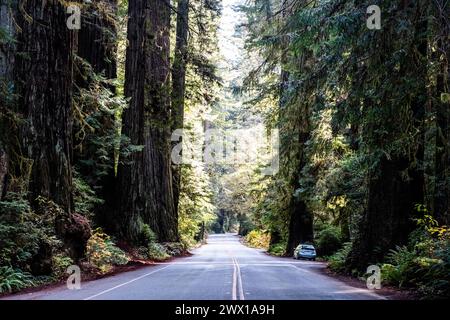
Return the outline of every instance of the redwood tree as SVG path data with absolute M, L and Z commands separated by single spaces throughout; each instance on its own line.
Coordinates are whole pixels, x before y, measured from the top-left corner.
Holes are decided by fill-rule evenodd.
M 63 208 L 67 213 L 71 213 L 73 208 L 72 191 L 72 170 L 71 165 L 72 141 L 71 137 L 72 123 L 72 106 L 71 102 L 73 74 L 73 54 L 76 34 L 67 28 L 66 23 L 67 16 L 65 8 L 58 0 L 52 0 L 44 2 L 37 0 L 30 0 L 25 2 L 19 15 L 17 21 L 22 31 L 17 36 L 17 55 L 16 72 L 18 91 L 20 98 L 19 104 L 23 115 L 26 120 L 22 129 L 22 142 L 24 155 L 32 161 L 30 181 L 30 192 L 33 201 L 39 195 L 47 197 Z
M 144 146 L 143 152 L 134 153 L 131 157 L 131 165 L 120 165 L 118 174 L 119 190 L 118 220 L 124 236 L 130 240 L 135 241 L 139 238 L 141 222 L 148 224 L 157 235 L 160 241 L 178 241 L 177 218 L 174 203 L 172 184 L 172 173 L 170 155 L 171 148 L 170 137 L 171 132 L 170 121 L 170 95 L 169 91 L 170 81 L 169 47 L 170 8 L 167 2 L 160 0 L 129 0 L 128 45 L 126 56 L 125 96 L 130 99 L 130 106 L 125 111 L 123 117 L 123 133 L 130 138 L 132 144 Z
M 16 92 L 18 96 L 18 111 L 24 119 L 21 127 L 20 142 L 22 149 L 22 159 L 15 165 L 20 167 L 22 177 L 28 184 L 28 192 L 32 205 L 38 209 L 40 204 L 35 200 L 40 196 L 52 201 L 62 209 L 63 214 L 56 216 L 56 231 L 71 251 L 71 255 L 76 259 L 82 256 L 86 242 L 91 234 L 87 220 L 73 212 L 72 177 L 72 123 L 73 119 L 72 108 L 74 50 L 76 42 L 76 32 L 67 27 L 66 22 L 68 17 L 65 6 L 61 1 L 51 0 L 43 2 L 38 0 L 28 0 L 21 5 L 16 20 L 20 32 L 17 33 L 17 51 L 15 67 Z M 45 260 L 47 254 L 41 253 L 38 258 Z M 50 253 L 46 248 L 42 246 L 42 252 Z M 41 263 L 36 263 L 37 269 L 41 269 Z M 36 272 L 45 272 L 45 268 Z
M 188 23 L 189 11 L 189 0 L 178 0 L 177 11 L 176 34 L 176 41 L 173 66 L 172 69 L 172 121 L 173 123 L 172 130 L 180 129 L 184 129 L 184 109 L 185 93 L 186 71 L 188 37 L 189 21 Z M 180 165 L 178 165 L 173 168 L 173 183 L 174 203 L 175 209 L 178 213 L 178 206 L 181 180 L 180 179 Z M 178 141 L 174 143 L 181 143 Z

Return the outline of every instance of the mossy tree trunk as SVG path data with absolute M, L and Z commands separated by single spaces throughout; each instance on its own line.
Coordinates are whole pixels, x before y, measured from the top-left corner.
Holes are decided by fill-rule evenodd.
M 23 117 L 20 136 L 22 149 L 21 158 L 15 165 L 20 167 L 22 177 L 28 184 L 28 192 L 32 205 L 39 212 L 40 205 L 36 201 L 37 197 L 41 196 L 53 202 L 63 210 L 56 218 L 56 232 L 64 241 L 75 261 L 83 255 L 86 242 L 90 235 L 90 228 L 87 220 L 73 212 L 72 177 L 72 124 L 73 120 L 72 109 L 73 73 L 74 50 L 76 42 L 76 32 L 68 29 L 66 22 L 68 17 L 65 5 L 56 0 L 41 1 L 37 0 L 29 0 L 24 2 L 17 15 L 16 21 L 21 31 L 17 33 L 17 51 L 15 67 L 15 79 L 18 97 L 18 111 Z M 33 261 L 34 273 L 45 273 L 48 268 L 40 262 L 46 261 L 51 251 L 47 250 L 49 245 L 43 240 L 41 251 L 47 253 L 36 256 L 39 261 Z
M 10 1 L 9 3 L 3 2 L 0 3 L 0 29 L 4 35 L 0 39 L 0 200 L 4 197 L 7 191 L 7 181 L 9 173 L 9 160 L 8 151 L 11 147 L 11 135 L 14 131 L 12 130 L 10 121 L 6 115 L 9 113 L 13 99 L 11 89 L 13 86 L 14 75 L 13 71 L 15 52 L 15 44 L 13 40 L 15 36 L 16 32 L 14 24 L 14 16 L 17 10 L 17 1 Z
M 17 20 L 21 30 L 17 37 L 17 58 L 16 71 L 18 91 L 20 95 L 20 110 L 26 120 L 23 126 L 22 135 L 23 155 L 32 160 L 32 165 L 29 188 L 32 202 L 38 195 L 43 196 L 53 201 L 70 214 L 73 208 L 72 189 L 72 141 L 71 137 L 72 129 L 72 106 L 71 102 L 73 74 L 73 54 L 76 34 L 67 28 L 66 23 L 67 16 L 65 8 L 59 1 L 53 0 L 44 2 L 37 0 L 30 0 L 25 2 Z
M 164 0 L 129 0 L 128 41 L 126 67 L 125 96 L 130 98 L 130 105 L 123 115 L 123 133 L 130 138 L 132 144 L 145 146 L 143 151 L 134 153 L 131 157 L 132 164 L 128 165 L 119 165 L 118 175 L 120 196 L 118 210 L 118 220 L 121 225 L 122 233 L 128 240 L 136 241 L 139 236 L 141 222 L 148 224 L 156 233 L 160 241 L 178 241 L 177 219 L 174 203 L 172 183 L 172 174 L 170 154 L 171 149 L 170 136 L 170 93 L 169 39 L 170 9 Z
M 348 258 L 348 266 L 349 270 L 357 269 L 363 272 L 370 265 L 383 261 L 390 249 L 394 249 L 396 245 L 407 244 L 409 235 L 416 226 L 413 219 L 418 216 L 415 206 L 419 204 L 424 204 L 424 171 L 423 167 L 424 157 L 424 119 L 427 94 L 426 84 L 427 72 L 426 68 L 427 46 L 426 35 L 427 27 L 427 19 L 419 15 L 427 6 L 425 2 L 409 3 L 399 2 L 397 7 L 398 13 L 408 8 L 415 11 L 417 19 L 411 21 L 414 28 L 414 43 L 405 49 L 406 54 L 399 64 L 399 68 L 393 73 L 387 65 L 380 68 L 384 72 L 386 80 L 396 84 L 397 88 L 388 93 L 384 93 L 383 98 L 379 103 L 371 103 L 369 98 L 365 102 L 365 110 L 381 112 L 383 122 L 368 116 L 363 132 L 363 139 L 369 146 L 367 150 L 368 154 L 379 154 L 378 159 L 369 165 L 368 174 L 367 206 L 359 223 L 358 234 L 353 243 L 353 247 Z M 388 102 L 392 95 L 403 90 L 402 83 L 394 80 L 414 74 L 414 95 L 407 97 L 409 103 L 404 105 L 393 105 Z M 399 150 L 390 154 L 381 151 L 387 148 L 389 143 L 393 143 L 390 139 L 404 132 L 400 130 L 407 130 L 412 137 L 415 132 L 414 149 Z M 394 42 L 386 40 L 390 37 L 381 37 L 377 39 L 380 49 L 379 56 L 366 64 L 379 67 L 379 61 L 387 60 L 396 49 Z M 402 109 L 407 111 L 410 117 L 402 117 Z M 393 26 L 388 26 L 386 30 L 392 31 Z
M 172 72 L 172 131 L 184 128 L 184 112 L 185 90 L 186 69 L 188 42 L 188 34 L 189 24 L 188 20 L 189 14 L 189 0 L 178 0 L 177 9 L 176 36 L 176 40 Z M 176 212 L 178 212 L 178 207 L 180 191 L 181 177 L 181 165 L 176 163 L 173 167 L 173 188 L 174 204 Z M 182 141 L 177 141 L 174 143 L 179 143 Z
M 435 148 L 434 185 L 433 213 L 437 220 L 442 224 L 446 224 L 450 223 L 450 132 L 449 128 L 450 120 L 450 102 L 440 97 L 441 94 L 450 94 L 449 90 L 450 86 L 449 76 L 450 72 L 450 45 L 448 40 L 450 36 L 450 27 L 448 23 L 448 18 L 450 14 L 450 5 L 444 1 L 440 0 L 435 2 L 431 5 L 431 14 L 434 18 L 430 28 L 434 28 L 431 34 L 438 35 L 433 38 L 430 47 L 431 57 L 440 68 L 436 72 L 436 83 L 433 89 L 433 94 L 438 98 L 430 100 L 436 119 L 436 129 L 435 134 L 436 144 Z

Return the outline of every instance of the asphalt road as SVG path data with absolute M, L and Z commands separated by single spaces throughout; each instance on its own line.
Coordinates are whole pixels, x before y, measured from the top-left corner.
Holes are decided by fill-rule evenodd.
M 237 236 L 232 234 L 209 236 L 207 244 L 193 251 L 191 257 L 177 258 L 170 262 L 154 265 L 96 280 L 82 283 L 80 290 L 70 290 L 65 286 L 43 290 L 36 292 L 5 297 L 4 299 L 85 300 L 127 300 L 132 299 L 145 300 L 149 299 L 182 300 L 293 300 L 364 300 L 383 299 L 383 297 L 370 290 L 354 287 L 324 274 L 319 270 L 325 268 L 325 264 L 318 262 L 300 261 L 289 258 L 278 258 L 269 256 L 261 250 L 249 248 L 241 244 Z

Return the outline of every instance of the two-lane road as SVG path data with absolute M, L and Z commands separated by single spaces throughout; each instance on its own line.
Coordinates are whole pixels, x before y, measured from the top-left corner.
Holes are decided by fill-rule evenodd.
M 192 256 L 154 265 L 96 280 L 83 283 L 80 290 L 68 290 L 65 286 L 6 297 L 4 299 L 37 299 L 124 300 L 130 299 L 201 300 L 264 300 L 293 299 L 297 300 L 324 299 L 356 300 L 383 299 L 381 296 L 369 290 L 354 287 L 326 275 L 319 270 L 325 267 L 323 263 L 302 261 L 286 258 L 271 257 L 260 250 L 249 248 L 241 244 L 238 237 L 232 234 L 210 235 L 207 244 L 193 251 Z

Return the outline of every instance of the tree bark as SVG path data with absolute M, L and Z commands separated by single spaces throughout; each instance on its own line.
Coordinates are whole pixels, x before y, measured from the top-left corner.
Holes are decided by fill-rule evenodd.
M 367 208 L 359 224 L 359 237 L 355 240 L 350 258 L 350 266 L 359 270 L 365 270 L 369 265 L 382 261 L 389 249 L 407 242 L 409 233 L 413 230 L 415 226 L 412 218 L 415 204 L 420 203 L 420 199 L 423 199 L 423 177 L 417 172 L 411 176 L 411 181 L 406 181 L 401 175 L 401 171 L 405 170 L 409 165 L 409 161 L 405 159 L 395 159 L 389 160 L 384 157 L 380 162 L 379 167 L 375 169 L 369 174 L 368 197 L 368 201 Z
M 6 185 L 7 180 L 8 168 L 8 157 L 1 144 L 0 145 L 0 201 L 4 197 L 7 189 L 7 183 Z
M 82 26 L 78 34 L 78 45 L 77 54 L 91 64 L 95 73 L 104 75 L 108 79 L 115 79 L 117 75 L 117 64 L 116 60 L 117 46 L 117 30 L 116 25 L 113 19 L 116 17 L 118 8 L 117 0 L 99 0 L 87 6 L 87 12 L 83 17 Z
M 13 72 L 15 48 L 14 42 L 7 39 L 0 39 L 0 108 L 0 112 L 7 112 L 2 108 L 8 108 L 8 100 L 12 98 L 7 96 L 10 95 L 9 88 L 12 87 L 13 77 L 14 79 Z M 8 152 L 7 151 L 9 143 L 7 140 L 8 136 L 11 132 L 8 127 L 5 120 L 0 116 L 0 200 L 3 198 L 7 190 L 7 181 L 9 162 Z M 3 2 L 0 5 L 0 27 L 10 39 L 14 38 L 16 33 L 13 22 L 13 16 L 17 8 L 17 1 L 12 1 L 8 4 Z
M 169 40 L 170 8 L 164 0 L 129 0 L 128 43 L 127 51 L 125 91 L 126 97 L 130 98 L 130 106 L 123 114 L 123 133 L 130 138 L 133 145 L 144 145 L 143 151 L 134 153 L 131 157 L 132 165 L 120 165 L 118 175 L 120 189 L 119 220 L 121 224 L 123 236 L 135 242 L 139 236 L 141 222 L 148 224 L 158 236 L 160 241 L 178 241 L 177 219 L 174 204 L 172 181 L 172 173 L 170 159 L 170 123 L 169 68 Z
M 178 0 L 177 11 L 176 40 L 174 59 L 172 70 L 172 123 L 173 121 L 172 131 L 184 128 L 184 111 L 185 89 L 185 85 L 188 42 L 188 30 L 189 26 L 188 22 L 189 6 L 189 0 Z M 177 164 L 173 166 L 173 186 L 174 206 L 177 213 L 178 213 L 178 208 L 181 180 L 181 164 Z M 182 142 L 182 140 L 175 142 L 172 146 Z
M 426 99 L 426 80 L 427 76 L 425 59 L 427 55 L 427 42 L 425 36 L 427 29 L 427 19 L 415 21 L 415 42 L 416 47 L 409 51 L 419 52 L 418 57 L 412 54 L 401 64 L 399 74 L 411 74 L 410 68 L 414 68 L 415 80 L 420 90 L 414 97 L 408 111 L 412 114 L 411 125 L 420 132 L 417 139 L 415 153 L 412 157 L 407 154 L 393 154 L 389 157 L 383 154 L 377 165 L 369 169 L 368 180 L 368 196 L 367 207 L 359 224 L 359 231 L 348 259 L 349 270 L 355 269 L 364 270 L 370 265 L 384 260 L 387 253 L 397 245 L 407 244 L 409 235 L 416 226 L 413 220 L 415 216 L 415 205 L 424 203 L 424 171 L 421 165 L 424 159 L 424 122 Z M 386 121 L 387 125 L 383 129 L 395 136 L 399 119 L 395 119 L 391 122 Z M 382 42 L 383 54 L 387 55 L 393 50 L 392 43 Z M 390 108 L 387 97 L 380 104 L 371 107 Z M 377 143 L 383 143 L 382 139 L 374 139 L 373 149 L 384 148 Z M 417 4 L 416 9 L 419 17 L 424 8 Z M 405 171 L 409 178 L 404 178 Z M 389 111 L 385 113 L 387 119 Z M 400 3 L 399 10 L 403 9 Z
M 436 136 L 434 176 L 435 180 L 433 206 L 433 213 L 438 222 L 445 225 L 450 223 L 450 156 L 450 129 L 449 131 L 450 120 L 449 103 L 442 102 L 440 95 L 446 92 L 446 88 L 450 87 L 449 79 L 450 69 L 450 46 L 448 40 L 450 33 L 450 27 L 447 22 L 450 11 L 450 5 L 442 1 L 436 1 L 431 7 L 435 25 L 432 34 L 437 34 L 435 42 L 437 49 L 432 54 L 432 58 L 439 65 L 436 77 L 436 86 L 433 93 L 434 97 L 430 97 L 433 110 L 436 116 Z
M 301 243 L 313 242 L 313 217 L 308 209 L 304 200 L 293 196 L 291 196 L 289 208 L 290 213 L 289 230 L 286 251 L 286 255 L 292 256 L 296 247 Z M 304 147 L 309 137 L 308 127 L 304 126 L 306 131 L 299 134 L 298 146 L 300 149 L 297 169 L 292 179 L 293 190 L 300 188 L 299 180 L 300 176 L 299 173 L 306 163 L 306 160 L 304 154 Z M 309 114 L 306 111 L 305 114 Z
M 71 163 L 72 141 L 71 137 L 72 129 L 72 106 L 71 102 L 72 84 L 73 51 L 75 40 L 75 33 L 67 28 L 66 23 L 67 15 L 64 7 L 59 1 L 51 0 L 44 2 L 36 0 L 27 0 L 19 14 L 17 21 L 22 31 L 18 34 L 18 52 L 16 68 L 18 91 L 21 97 L 19 105 L 26 121 L 23 126 L 22 135 L 23 154 L 32 161 L 30 185 L 30 193 L 32 202 L 40 195 L 52 200 L 70 214 L 73 208 L 72 191 L 72 174 Z
M 75 262 L 83 255 L 86 242 L 90 236 L 90 227 L 87 220 L 73 212 L 72 177 L 72 106 L 74 50 L 76 42 L 76 32 L 70 30 L 66 24 L 67 16 L 65 4 L 57 0 L 42 1 L 38 0 L 28 0 L 20 7 L 16 21 L 21 31 L 17 35 L 17 53 L 15 67 L 16 92 L 19 96 L 18 105 L 19 111 L 25 120 L 22 125 L 20 134 L 22 150 L 21 158 L 14 164 L 19 166 L 21 178 L 28 183 L 28 192 L 31 203 L 38 214 L 42 208 L 36 198 L 40 196 L 52 201 L 62 209 L 63 213 L 55 218 L 55 227 L 57 235 L 63 240 Z M 33 270 L 35 274 L 48 273 L 47 261 L 52 251 L 46 250 L 49 245 L 43 238 L 39 248 L 46 254 L 33 257 Z
M 0 80 L 5 81 L 11 81 L 13 78 L 13 74 L 14 56 L 15 50 L 13 41 L 8 41 L 8 39 L 1 39 L 0 54 Z M 16 31 L 14 26 L 13 17 L 16 11 L 17 7 L 17 1 L 12 0 L 9 4 L 4 2 L 0 3 L 0 27 L 7 35 L 11 39 L 15 38 Z

